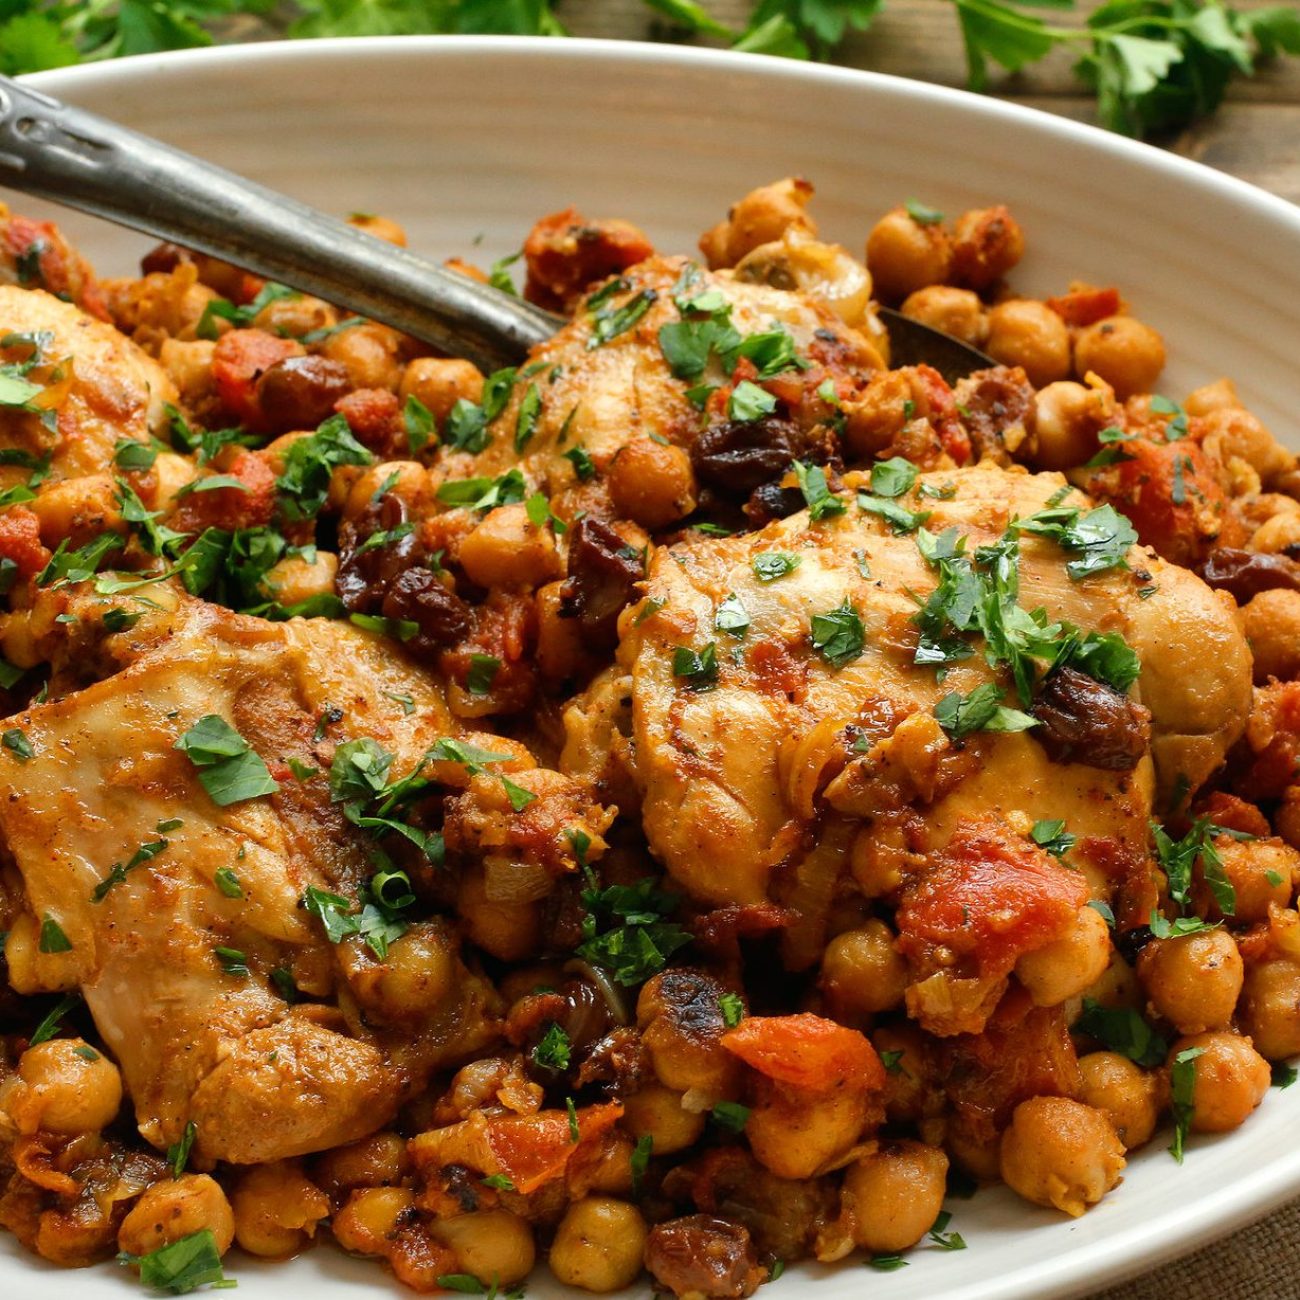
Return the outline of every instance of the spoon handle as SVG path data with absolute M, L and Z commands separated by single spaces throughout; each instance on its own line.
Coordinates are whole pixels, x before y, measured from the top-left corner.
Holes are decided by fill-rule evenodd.
M 392 326 L 450 354 L 467 357 L 488 371 L 519 361 L 531 346 L 551 337 L 560 323 L 556 317 L 505 293 L 429 263 L 281 194 L 12 80 L 0 76 L 0 184 L 83 211 L 224 260 Z

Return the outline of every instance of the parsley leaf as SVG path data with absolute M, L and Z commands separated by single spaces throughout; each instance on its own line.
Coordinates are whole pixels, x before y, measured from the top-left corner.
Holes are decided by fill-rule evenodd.
M 371 453 L 355 439 L 343 415 L 334 415 L 325 420 L 311 436 L 292 440 L 284 454 L 283 469 L 275 482 L 280 495 L 280 509 L 285 518 L 294 522 L 315 518 L 326 500 L 333 471 L 336 467 L 369 465 L 373 460 Z
M 559 1024 L 551 1022 L 541 1039 L 531 1052 L 531 1058 L 535 1064 L 543 1068 L 562 1072 L 568 1069 L 571 1058 L 571 1045 L 568 1035 Z
M 200 782 L 216 804 L 224 806 L 277 792 L 281 787 L 270 775 L 265 763 L 237 731 L 218 715 L 210 714 L 202 718 L 176 741 L 174 747 L 187 755 L 198 772 Z
M 691 936 L 679 926 L 665 919 L 676 909 L 679 900 L 676 896 L 661 890 L 653 879 L 645 878 L 631 886 L 619 885 L 583 891 L 581 899 L 588 912 L 581 921 L 583 941 L 577 948 L 577 955 L 609 971 L 616 981 L 626 987 L 640 984 L 663 968 L 674 953 L 691 942 Z
M 957 692 L 949 692 L 934 707 L 934 715 L 946 733 L 954 740 L 959 740 L 977 731 L 1003 732 L 1023 731 L 1037 725 L 1037 721 L 1028 714 L 1002 705 L 1003 690 L 994 683 L 988 682 L 973 689 L 969 694 L 964 696 Z
M 1073 1026 L 1073 1032 L 1085 1034 L 1101 1043 L 1107 1050 L 1124 1056 L 1146 1069 L 1153 1068 L 1164 1061 L 1169 1045 L 1136 1010 L 1128 1007 L 1104 1007 L 1093 999 L 1085 996 L 1081 1014 Z
M 865 643 L 865 629 L 860 616 L 847 596 L 840 605 L 825 613 L 814 615 L 811 620 L 811 644 L 830 667 L 837 669 L 860 657 Z
M 760 582 L 769 583 L 789 574 L 799 567 L 801 560 L 800 556 L 786 552 L 770 551 L 760 553 L 753 558 L 752 563 L 753 572 Z
M 1206 1051 L 1205 1047 L 1191 1047 L 1177 1053 L 1170 1067 L 1170 1096 L 1175 1125 L 1174 1137 L 1169 1150 L 1179 1164 L 1183 1162 L 1185 1143 L 1194 1114 L 1194 1095 L 1196 1079 L 1196 1059 Z
M 672 664 L 673 674 L 684 681 L 689 688 L 696 692 L 710 691 L 717 685 L 718 669 L 716 654 L 716 643 L 710 641 L 698 652 L 688 646 L 680 646 L 675 649 Z
M 820 467 L 796 460 L 793 466 L 800 490 L 808 507 L 810 520 L 815 521 L 845 513 L 847 507 L 844 501 L 830 491 L 824 470 Z
M 1066 507 L 1054 507 L 1013 523 L 1012 529 L 1054 539 L 1061 548 L 1074 553 L 1078 556 L 1066 563 L 1067 574 L 1074 582 L 1114 567 L 1127 568 L 1126 558 L 1129 550 L 1138 540 L 1136 531 L 1128 520 L 1107 503 L 1086 512 Z
M 118 1255 L 119 1263 L 137 1265 L 142 1285 L 177 1295 L 189 1293 L 207 1284 L 225 1285 L 227 1281 L 223 1272 L 220 1257 L 212 1231 L 205 1228 L 161 1247 L 144 1256 L 134 1256 L 124 1252 Z
M 715 629 L 739 639 L 744 639 L 751 624 L 750 617 L 741 599 L 734 592 L 727 595 L 717 608 L 714 620 Z

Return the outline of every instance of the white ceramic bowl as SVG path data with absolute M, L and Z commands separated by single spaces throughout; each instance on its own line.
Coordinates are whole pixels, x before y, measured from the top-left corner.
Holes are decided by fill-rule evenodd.
M 1163 387 L 1173 397 L 1222 374 L 1234 376 L 1246 401 L 1281 437 L 1300 447 L 1295 369 L 1300 343 L 1300 209 L 1184 160 L 1047 115 L 919 83 L 813 65 L 667 47 L 576 41 L 409 38 L 257 46 L 145 58 L 43 74 L 33 83 L 333 211 L 378 210 L 404 222 L 415 248 L 440 257 L 458 252 L 481 263 L 516 249 L 536 216 L 572 204 L 592 215 L 620 215 L 642 224 L 662 249 L 685 250 L 747 188 L 796 172 L 816 182 L 815 212 L 826 234 L 858 250 L 875 215 L 909 196 L 952 212 L 993 201 L 1008 202 L 1027 230 L 1029 252 L 1014 281 L 1029 292 L 1061 291 L 1071 277 L 1119 286 L 1136 313 L 1164 332 L 1172 356 Z M 877 1300 L 983 1300 L 1077 1295 L 1205 1243 L 1300 1193 L 1300 1088 L 1272 1094 L 1243 1129 L 1220 1139 L 1195 1138 L 1182 1168 L 1156 1142 L 1133 1158 L 1121 1187 L 1078 1222 L 1033 1209 L 1002 1189 L 951 1206 L 968 1251 L 917 1250 L 898 1273 L 865 1273 L 856 1260 L 835 1269 L 792 1268 L 771 1295 L 811 1294 L 841 1300 L 868 1288 Z M 330 1300 L 388 1286 L 378 1268 L 324 1248 L 288 1265 L 258 1265 L 235 1254 L 229 1262 L 243 1300 L 307 1294 Z M 45 1268 L 0 1233 L 0 1292 L 7 1300 L 120 1297 L 133 1283 L 110 1268 L 72 1273 Z M 146 241 L 84 218 L 64 220 L 104 274 L 129 274 Z M 544 1280 L 529 1287 L 533 1297 L 549 1294 Z M 39 206 L 5 194 L 24 211 Z

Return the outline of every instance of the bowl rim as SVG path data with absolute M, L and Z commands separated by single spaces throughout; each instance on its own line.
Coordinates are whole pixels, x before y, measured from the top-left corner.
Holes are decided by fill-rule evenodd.
M 75 99 L 79 86 L 109 87 L 159 75 L 183 75 L 191 69 L 258 68 L 273 64 L 329 64 L 362 58 L 371 63 L 412 56 L 494 58 L 503 55 L 542 62 L 617 60 L 629 69 L 682 67 L 719 72 L 741 68 L 751 75 L 791 85 L 815 83 L 834 88 L 869 88 L 877 95 L 969 113 L 991 124 L 1017 127 L 1105 159 L 1144 169 L 1264 220 L 1300 250 L 1300 207 L 1251 183 L 1160 148 L 1025 104 L 893 74 L 712 48 L 629 40 L 506 36 L 375 36 L 282 40 L 164 52 L 49 70 L 21 77 L 24 83 Z M 1034 1270 L 962 1290 L 963 1300 L 1042 1300 L 1088 1293 L 1158 1267 L 1264 1217 L 1300 1192 L 1300 1145 L 1277 1153 L 1248 1178 L 1228 1181 L 1189 1204 L 1175 1202 L 1159 1218 L 1119 1223 L 1089 1246 L 1085 1274 L 1076 1250 L 1038 1257 Z
M 283 62 L 328 62 L 364 54 L 368 61 L 409 56 L 412 51 L 477 56 L 509 55 L 544 60 L 599 58 L 621 61 L 632 67 L 685 65 L 722 71 L 738 67 L 768 78 L 791 83 L 814 81 L 830 86 L 872 85 L 880 93 L 971 112 L 992 121 L 1034 126 L 1039 131 L 1100 154 L 1107 154 L 1210 190 L 1278 220 L 1289 231 L 1300 237 L 1300 207 L 1260 186 L 1154 145 L 1032 106 L 970 90 L 872 70 L 716 48 L 628 39 L 571 37 L 462 35 L 404 35 L 274 39 L 246 44 L 215 45 L 93 62 L 27 74 L 19 80 L 41 89 L 48 83 L 107 83 L 134 76 L 213 65 Z

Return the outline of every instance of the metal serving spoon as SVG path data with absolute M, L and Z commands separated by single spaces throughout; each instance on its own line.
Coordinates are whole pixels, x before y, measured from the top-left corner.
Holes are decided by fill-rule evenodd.
M 531 347 L 553 336 L 563 319 L 512 296 L 435 265 L 275 191 L 5 77 L 0 77 L 0 184 L 83 211 L 215 257 L 396 328 L 447 353 L 466 357 L 488 371 L 518 362 Z M 950 381 L 994 363 L 955 338 L 882 308 L 896 365 L 928 362 Z

